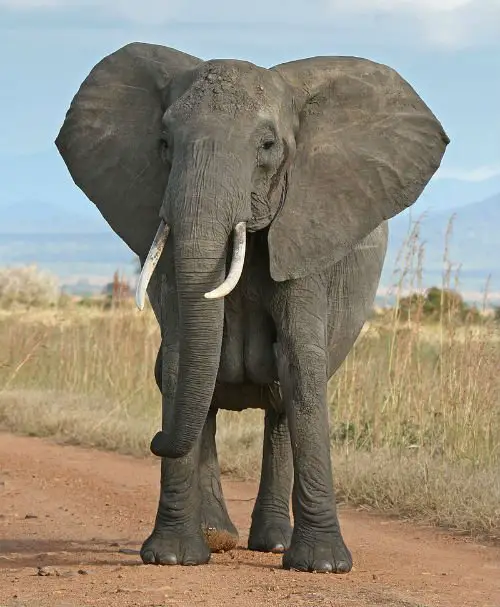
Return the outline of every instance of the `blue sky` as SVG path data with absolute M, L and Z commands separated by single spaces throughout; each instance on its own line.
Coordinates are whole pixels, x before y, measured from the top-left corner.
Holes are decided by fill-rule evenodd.
M 53 143 L 70 102 L 83 78 L 102 57 L 130 41 L 154 42 L 174 47 L 205 59 L 227 57 L 246 59 L 267 67 L 281 62 L 314 55 L 358 55 L 389 64 L 407 79 L 438 116 L 452 140 L 441 168 L 417 204 L 417 210 L 430 207 L 444 209 L 480 200 L 500 191 L 500 0 L 339 0 L 279 2 L 275 0 L 232 1 L 129 0 L 0 0 L 0 225 L 3 206 L 30 201 L 49 202 L 96 218 L 99 214 L 74 185 Z

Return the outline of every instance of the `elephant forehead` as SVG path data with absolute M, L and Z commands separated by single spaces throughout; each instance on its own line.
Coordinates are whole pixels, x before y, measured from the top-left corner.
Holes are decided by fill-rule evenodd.
M 231 61 L 213 60 L 207 62 L 195 70 L 196 76 L 191 85 L 171 110 L 181 109 L 189 113 L 199 113 L 205 110 L 212 112 L 221 112 L 235 116 L 253 111 L 257 113 L 277 101 L 271 75 L 268 70 L 243 61 Z

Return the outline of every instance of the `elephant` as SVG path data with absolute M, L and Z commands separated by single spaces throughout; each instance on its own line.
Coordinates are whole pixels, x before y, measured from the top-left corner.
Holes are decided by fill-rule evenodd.
M 310 57 L 266 68 L 241 60 L 220 59 L 204 60 L 166 46 L 132 42 L 105 57 L 93 67 L 72 100 L 55 143 L 74 182 L 96 206 L 108 224 L 140 259 L 142 269 L 137 289 L 137 305 L 142 309 L 147 294 L 160 328 L 161 342 L 154 373 L 162 398 L 162 426 L 151 442 L 151 451 L 161 458 L 159 501 L 153 530 L 140 549 L 144 564 L 201 565 L 208 562 L 213 551 L 235 547 L 239 535 L 228 514 L 222 490 L 215 441 L 217 410 L 239 411 L 251 407 L 264 409 L 265 423 L 260 484 L 253 508 L 248 549 L 281 554 L 283 569 L 346 574 L 352 567 L 352 556 L 341 532 L 335 497 L 330 448 L 327 385 L 352 348 L 372 309 L 386 253 L 389 220 L 416 201 L 442 161 L 449 139 L 438 119 L 405 79 L 392 68 L 364 58 L 345 56 Z

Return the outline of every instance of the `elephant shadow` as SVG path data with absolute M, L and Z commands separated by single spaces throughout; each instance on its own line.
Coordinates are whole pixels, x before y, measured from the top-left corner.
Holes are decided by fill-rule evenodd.
M 40 539 L 23 539 L 0 540 L 0 569 L 15 569 L 47 567 L 58 567 L 79 565 L 83 567 L 87 564 L 92 567 L 97 567 L 107 565 L 134 566 L 141 565 L 138 549 L 128 547 L 137 544 L 115 540 L 62 540 Z M 119 558 L 135 556 L 138 558 Z
M 130 567 L 141 566 L 142 562 L 139 555 L 139 541 L 134 542 L 119 540 L 77 540 L 25 539 L 0 540 L 0 570 L 51 567 L 69 567 L 76 566 L 94 568 L 102 566 L 113 566 Z M 256 554 L 243 546 L 237 546 L 228 553 L 214 554 L 211 560 L 211 565 L 215 567 L 224 567 L 238 565 L 272 570 L 281 568 L 281 563 L 279 555 L 272 555 L 277 563 L 264 563 L 261 558 L 256 559 Z

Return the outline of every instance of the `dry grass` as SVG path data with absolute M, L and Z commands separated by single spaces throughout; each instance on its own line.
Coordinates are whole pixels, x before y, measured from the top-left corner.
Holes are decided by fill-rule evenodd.
M 422 338 L 416 325 L 395 328 L 374 320 L 330 385 L 330 424 L 337 486 L 342 499 L 407 517 L 479 534 L 500 535 L 500 435 L 499 380 L 500 346 L 490 337 L 494 327 L 471 328 L 471 338 L 453 342 L 453 331 L 446 331 L 443 340 Z M 16 312 L 0 317 L 1 366 L 0 371 L 0 424 L 13 430 L 137 455 L 148 453 L 149 441 L 160 423 L 160 400 L 152 374 L 159 338 L 152 314 L 140 315 L 131 310 L 108 312 L 69 309 L 35 314 Z M 262 411 L 248 411 L 241 414 L 221 412 L 218 433 L 218 444 L 223 472 L 254 478 L 259 469 L 262 433 Z
M 500 346 L 498 325 L 491 318 L 478 325 L 467 320 L 458 322 L 450 309 L 432 324 L 426 323 L 418 309 L 403 320 L 400 306 L 389 313 L 373 319 L 329 387 L 330 421 L 336 483 L 341 499 L 423 522 L 449 527 L 476 535 L 500 537 Z M 131 306 L 108 310 L 70 306 L 61 309 L 27 312 L 13 310 L 0 314 L 0 424 L 12 430 L 136 454 L 148 453 L 150 438 L 159 426 L 160 400 L 152 373 L 160 335 L 151 311 L 139 315 Z M 262 411 L 248 411 L 240 414 L 221 412 L 217 439 L 223 472 L 254 478 L 260 469 L 262 430 Z M 404 275 L 397 288 L 404 287 Z
M 68 444 L 84 445 L 107 450 L 113 450 L 132 455 L 142 455 L 148 453 L 150 439 L 158 426 L 159 414 L 150 416 L 131 414 L 126 409 L 115 402 L 102 398 L 48 390 L 13 390 L 0 392 L 0 426 L 9 430 L 33 436 L 50 437 Z

